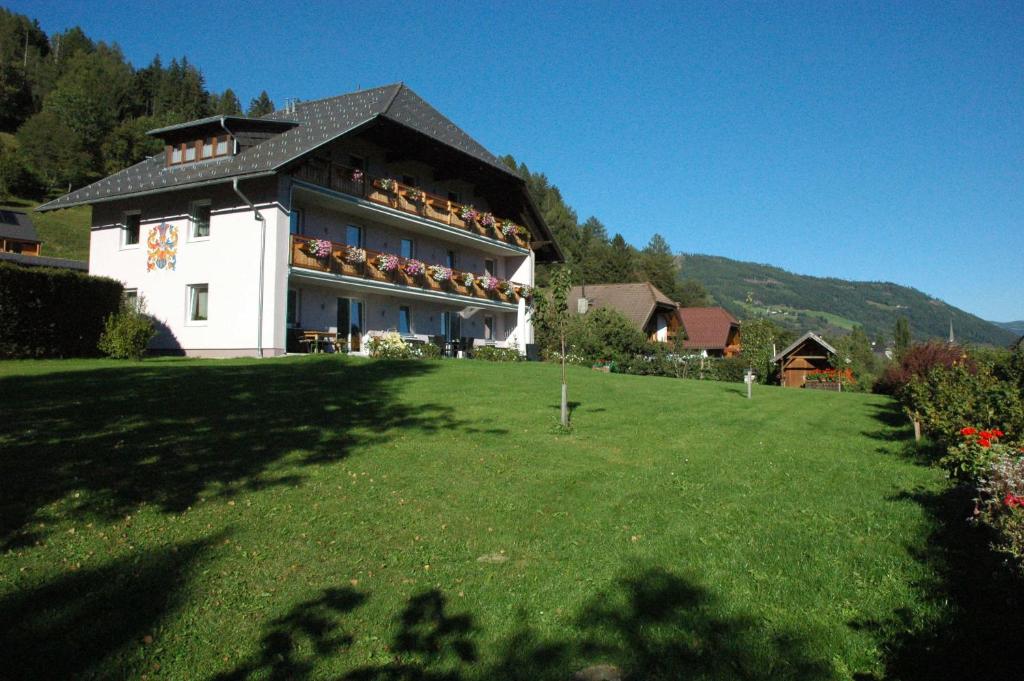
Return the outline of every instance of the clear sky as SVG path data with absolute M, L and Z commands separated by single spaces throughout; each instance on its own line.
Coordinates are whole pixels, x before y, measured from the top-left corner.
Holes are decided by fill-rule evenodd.
M 78 24 L 94 39 L 118 42 L 134 65 L 185 55 L 202 70 L 211 91 L 233 88 L 245 104 L 265 88 L 279 106 L 286 97 L 313 99 L 397 81 L 405 82 L 497 155 L 508 153 L 548 176 L 583 219 L 592 215 L 639 247 L 659 231 L 676 250 L 771 263 L 799 273 L 907 284 L 991 320 L 1024 319 L 1024 2 L 834 3 L 594 3 L 277 2 L 62 3 L 7 1 L 4 6 L 36 18 L 48 34 Z

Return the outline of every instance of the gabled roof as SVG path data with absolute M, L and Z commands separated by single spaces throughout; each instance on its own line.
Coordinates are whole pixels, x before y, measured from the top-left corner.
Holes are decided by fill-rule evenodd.
M 836 350 L 822 338 L 813 332 L 807 332 L 785 349 L 775 355 L 772 361 L 777 362 L 781 360 L 804 342 L 809 340 L 818 344 L 830 354 L 836 354 Z
M 727 311 L 720 307 L 689 307 L 678 309 L 677 313 L 688 338 L 683 343 L 683 348 L 702 349 L 726 349 L 728 342 L 729 334 L 732 329 L 739 326 L 739 322 Z
M 162 155 L 151 157 L 115 174 L 40 206 L 37 210 L 46 211 L 192 185 L 200 185 L 235 177 L 268 175 L 277 171 L 290 162 L 379 118 L 400 124 L 429 137 L 523 183 L 522 179 L 482 146 L 402 83 L 296 104 L 292 110 L 275 112 L 262 119 L 297 125 L 235 155 L 168 167 Z M 231 117 L 224 117 L 230 131 Z M 196 125 L 195 120 L 182 126 Z M 201 119 L 207 124 L 214 120 Z
M 585 285 L 584 287 L 577 286 L 570 289 L 568 303 L 571 311 L 577 311 L 576 301 L 583 296 L 584 291 L 591 307 L 616 309 L 643 331 L 657 307 L 673 310 L 677 307 L 676 303 L 649 282 L 639 283 Z
M 0 238 L 12 239 L 35 242 L 39 242 L 38 234 L 29 216 L 22 212 L 4 209 L 0 209 Z

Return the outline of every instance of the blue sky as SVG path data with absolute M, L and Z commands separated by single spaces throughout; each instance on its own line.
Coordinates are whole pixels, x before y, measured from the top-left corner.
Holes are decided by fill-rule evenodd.
M 1024 319 L 1024 3 L 545 3 L 354 3 L 314 2 L 181 3 L 7 2 L 4 6 L 37 18 L 48 33 L 79 24 L 92 38 L 118 42 L 134 64 L 184 55 L 201 68 L 212 91 L 232 87 L 245 103 L 265 88 L 280 106 L 286 97 L 312 99 L 402 80 L 496 154 L 510 153 L 550 178 L 583 219 L 592 215 L 639 247 L 658 231 L 678 250 L 770 263 L 800 273 L 864 280 L 885 280 L 912 286 L 990 320 Z

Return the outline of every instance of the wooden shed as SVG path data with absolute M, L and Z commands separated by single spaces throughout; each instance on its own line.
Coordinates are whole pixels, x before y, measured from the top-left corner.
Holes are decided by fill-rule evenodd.
M 836 350 L 819 336 L 809 331 L 784 350 L 776 355 L 773 360 L 779 367 L 780 382 L 782 386 L 800 388 L 805 385 L 808 373 L 827 370 L 831 368 L 829 357 L 836 354 Z

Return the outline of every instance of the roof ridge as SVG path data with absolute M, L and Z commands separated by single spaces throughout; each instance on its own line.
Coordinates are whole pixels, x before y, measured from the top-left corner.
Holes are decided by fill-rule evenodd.
M 378 115 L 387 115 L 389 112 L 391 107 L 398 96 L 403 89 L 406 88 L 404 81 L 400 81 L 396 84 L 393 84 L 387 87 L 395 87 L 395 89 L 384 108 Z

